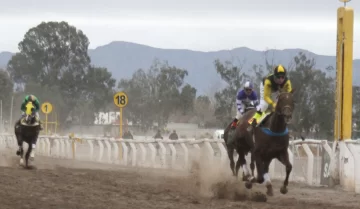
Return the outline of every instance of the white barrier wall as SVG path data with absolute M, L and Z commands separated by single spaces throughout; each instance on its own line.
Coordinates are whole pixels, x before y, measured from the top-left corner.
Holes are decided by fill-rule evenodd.
M 331 175 L 333 180 L 338 181 L 343 188 L 348 191 L 355 191 L 356 193 L 360 193 L 360 163 L 359 165 L 360 157 L 360 140 L 345 140 L 334 144 L 333 151 L 331 166 Z
M 211 163 L 220 164 L 222 169 L 228 170 L 230 175 L 229 161 L 223 140 L 213 140 L 207 139 L 199 140 L 191 139 L 169 140 L 155 140 L 142 137 L 138 140 L 122 140 L 111 138 L 85 136 L 73 138 L 65 136 L 40 136 L 38 140 L 36 151 L 37 155 L 58 158 L 71 159 L 83 161 L 88 161 L 112 164 L 120 166 L 147 167 L 163 169 L 190 170 L 193 161 L 197 161 L 201 158 L 206 160 Z M 355 143 L 348 142 L 341 145 L 339 150 L 342 150 L 340 163 L 335 163 L 333 155 L 333 151 L 326 140 L 313 140 L 307 139 L 306 141 L 296 140 L 291 142 L 288 150 L 291 161 L 293 165 L 293 170 L 289 181 L 303 182 L 309 185 L 320 185 L 321 171 L 321 152 L 323 148 L 332 159 L 332 165 L 340 165 L 342 184 L 348 190 L 355 191 L 360 193 L 360 177 L 354 173 L 360 173 L 360 166 L 355 164 L 360 154 L 360 146 Z M 285 177 L 285 167 L 278 160 L 273 160 L 270 166 L 270 174 L 273 179 L 278 179 L 283 180 Z M 2 134 L 0 140 L 0 149 L 8 149 L 15 150 L 17 147 L 16 139 L 13 135 L 7 134 Z M 250 157 L 247 155 L 247 162 L 250 163 Z

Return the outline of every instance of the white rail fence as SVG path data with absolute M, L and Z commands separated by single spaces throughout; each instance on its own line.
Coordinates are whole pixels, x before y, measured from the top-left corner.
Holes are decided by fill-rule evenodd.
M 192 166 L 192 162 L 204 159 L 213 164 L 220 164 L 222 169 L 228 170 L 230 175 L 229 161 L 223 140 L 213 140 L 207 139 L 199 140 L 191 139 L 169 140 L 158 140 L 141 138 L 137 140 L 122 140 L 111 138 L 85 136 L 74 138 L 70 138 L 66 136 L 40 136 L 38 140 L 36 152 L 37 155 L 63 159 L 72 159 L 82 161 L 88 161 L 112 164 L 120 166 L 145 167 L 163 169 L 191 170 Z M 312 140 L 308 139 L 304 141 L 299 140 L 291 141 L 288 151 L 293 168 L 290 181 L 304 182 L 309 185 L 320 185 L 321 175 L 325 174 L 322 170 L 322 152 L 324 151 L 334 160 L 334 151 L 326 140 Z M 360 183 L 359 175 L 355 175 L 355 168 L 360 169 L 360 166 L 353 164 L 351 172 L 351 166 L 345 174 L 341 175 L 346 177 L 350 190 L 360 187 Z M 270 167 L 270 174 L 273 179 L 284 179 L 285 175 L 285 167 L 277 160 L 273 160 Z M 17 146 L 16 138 L 10 134 L 4 134 L 0 136 L 0 149 L 8 149 L 15 150 Z M 342 149 L 348 149 L 349 153 L 345 153 L 348 163 L 358 162 L 359 154 L 356 144 L 352 142 L 346 143 Z M 250 157 L 247 155 L 247 163 L 250 164 Z M 341 156 L 345 159 L 342 152 Z

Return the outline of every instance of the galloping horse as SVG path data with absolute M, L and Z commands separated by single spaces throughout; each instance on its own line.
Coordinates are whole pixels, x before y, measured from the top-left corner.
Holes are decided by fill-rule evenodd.
M 287 189 L 289 177 L 292 170 L 292 165 L 290 162 L 288 154 L 289 138 L 289 133 L 287 125 L 290 124 L 292 118 L 292 114 L 295 107 L 293 96 L 294 88 L 290 93 L 282 92 L 279 95 L 275 111 L 267 115 L 259 125 L 253 129 L 255 143 L 253 152 L 255 159 L 257 171 L 257 182 L 261 184 L 265 181 L 265 184 L 267 188 L 267 195 L 273 196 L 273 191 L 272 186 L 268 172 L 269 172 L 269 165 L 274 158 L 278 159 L 286 168 L 286 176 L 283 185 L 280 190 L 281 194 L 285 194 L 289 191 Z M 252 177 L 246 182 L 246 186 L 249 190 L 252 187 Z
M 29 161 L 30 153 L 31 153 L 33 149 L 33 145 L 36 144 L 37 139 L 40 131 L 40 125 L 35 116 L 34 111 L 35 110 L 34 106 L 31 101 L 26 104 L 26 106 L 25 117 L 21 118 L 19 122 L 16 123 L 14 128 L 15 130 L 15 135 L 17 139 L 18 144 L 20 148 L 20 152 L 15 153 L 21 157 L 20 162 L 22 166 L 24 162 L 23 156 L 24 152 L 23 148 L 23 144 L 24 140 L 28 145 L 28 149 L 25 155 L 25 167 L 28 168 L 29 166 Z
M 230 167 L 233 173 L 233 176 L 237 177 L 240 166 L 242 166 L 243 172 L 243 181 L 247 181 L 249 177 L 251 177 L 247 166 L 245 157 L 248 153 L 252 151 L 253 147 L 253 143 L 252 134 L 246 131 L 247 126 L 247 122 L 252 116 L 256 111 L 254 105 L 245 109 L 244 115 L 239 120 L 236 129 L 231 129 L 231 122 L 224 131 L 224 139 L 227 150 L 228 155 L 230 162 Z M 254 176 L 254 170 L 255 168 L 253 154 L 251 154 L 251 161 L 250 165 L 252 176 Z M 234 148 L 238 154 L 238 159 L 236 163 L 236 170 L 234 169 L 235 165 L 234 159 Z

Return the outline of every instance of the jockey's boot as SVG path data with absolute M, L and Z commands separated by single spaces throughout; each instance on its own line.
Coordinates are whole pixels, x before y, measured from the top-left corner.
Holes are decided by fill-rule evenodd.
M 232 123 L 231 125 L 231 129 L 235 129 L 237 125 L 238 120 L 235 118 Z
M 253 128 L 256 127 L 258 119 L 261 117 L 262 113 L 261 111 L 257 111 L 252 118 L 248 121 L 250 125 L 247 129 L 248 132 L 252 131 Z

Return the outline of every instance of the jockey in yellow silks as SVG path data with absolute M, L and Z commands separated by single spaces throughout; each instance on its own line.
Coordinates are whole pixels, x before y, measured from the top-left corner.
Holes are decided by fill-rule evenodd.
M 274 68 L 273 73 L 264 78 L 261 84 L 260 85 L 260 104 L 256 106 L 257 110 L 257 111 L 252 118 L 248 121 L 251 125 L 249 129 L 248 128 L 249 131 L 259 123 L 262 121 L 258 121 L 263 115 L 264 112 L 271 106 L 273 111 L 274 109 L 275 111 L 276 103 L 272 100 L 271 95 L 274 93 L 278 93 L 280 90 L 286 92 L 291 92 L 292 88 L 291 82 L 287 76 L 287 70 L 281 65 L 279 65 Z

